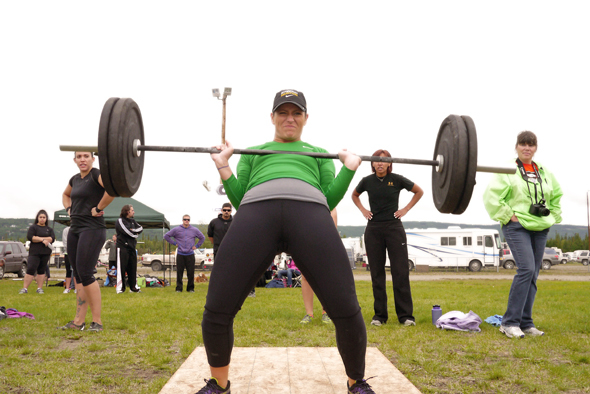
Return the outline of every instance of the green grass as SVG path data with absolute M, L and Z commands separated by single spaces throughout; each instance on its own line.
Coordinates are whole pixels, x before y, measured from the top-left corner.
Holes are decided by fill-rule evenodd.
M 500 334 L 496 328 L 482 322 L 480 334 L 437 330 L 431 324 L 430 311 L 433 304 L 442 304 L 443 312 L 472 310 L 483 319 L 493 314 L 504 314 L 511 280 L 412 281 L 416 327 L 402 327 L 395 318 L 392 292 L 389 288 L 391 321 L 381 327 L 369 326 L 372 315 L 372 294 L 370 281 L 357 281 L 357 290 L 368 332 L 368 346 L 376 347 L 424 393 L 590 393 L 590 286 L 587 282 L 540 281 L 534 315 L 536 325 L 547 333 L 544 337 L 511 340 Z M 157 393 L 195 348 L 202 345 L 200 323 L 208 284 L 197 284 L 195 294 L 175 293 L 174 288 L 144 289 L 141 294 L 116 295 L 113 288 L 103 288 L 103 322 L 106 330 L 100 333 L 59 331 L 55 328 L 74 318 L 74 294 L 64 295 L 59 287 L 48 287 L 45 294 L 17 295 L 22 281 L 0 280 L 0 305 L 32 313 L 36 319 L 7 319 L 0 321 L 0 393 Z M 318 317 L 309 325 L 298 324 L 304 313 L 300 289 L 257 289 L 256 299 L 248 298 L 235 321 L 235 346 L 335 346 L 334 326 L 321 323 Z M 319 317 L 321 310 L 316 298 L 315 313 Z M 199 380 L 209 375 L 204 371 Z

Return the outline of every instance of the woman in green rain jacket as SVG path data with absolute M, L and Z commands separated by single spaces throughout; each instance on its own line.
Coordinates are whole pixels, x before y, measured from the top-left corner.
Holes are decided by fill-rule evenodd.
M 537 149 L 537 139 L 535 134 L 529 131 L 523 131 L 517 136 L 516 151 L 519 157 L 513 162 L 517 170 L 515 174 L 495 174 L 484 193 L 484 204 L 491 218 L 501 223 L 504 236 L 514 257 L 517 270 L 510 291 L 507 309 L 503 317 L 500 331 L 510 338 L 517 337 L 522 339 L 525 335 L 540 336 L 545 333 L 537 329 L 533 323 L 532 311 L 537 289 L 536 283 L 542 262 L 549 229 L 553 224 L 561 222 L 561 209 L 560 200 L 563 194 L 559 184 L 554 175 L 546 168 L 532 159 Z

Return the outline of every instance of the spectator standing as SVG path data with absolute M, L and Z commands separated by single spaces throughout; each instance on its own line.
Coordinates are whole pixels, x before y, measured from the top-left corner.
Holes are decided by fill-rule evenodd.
M 44 294 L 43 285 L 46 275 L 48 264 L 52 251 L 51 245 L 55 240 L 55 235 L 53 229 L 48 226 L 48 215 L 45 210 L 41 210 L 37 213 L 34 224 L 29 227 L 27 234 L 27 238 L 30 242 L 26 273 L 23 283 L 23 287 L 18 294 L 28 294 L 28 289 L 34 278 L 37 284 L 37 294 Z
M 102 248 L 106 239 L 106 227 L 103 210 L 115 199 L 105 191 L 100 170 L 93 168 L 94 156 L 92 152 L 75 152 L 74 160 L 80 172 L 72 177 L 63 193 L 62 198 L 63 205 L 71 218 L 71 227 L 67 237 L 68 253 L 76 284 L 76 312 L 74 320 L 59 328 L 64 329 L 84 330 L 86 314 L 89 306 L 92 314 L 92 321 L 87 331 L 98 332 L 103 330 L 101 315 L 102 304 L 100 287 L 94 276 L 95 268 Z
M 225 235 L 230 227 L 232 223 L 233 218 L 231 214 L 232 210 L 232 207 L 230 203 L 224 203 L 222 207 L 222 213 L 218 215 L 218 217 L 214 219 L 210 222 L 208 227 L 207 234 L 209 238 L 213 245 L 214 252 L 214 256 L 216 255 L 218 250 Z
M 484 194 L 484 205 L 491 219 L 501 223 L 502 231 L 514 258 L 517 269 L 509 293 L 507 309 L 503 316 L 499 331 L 510 338 L 522 338 L 526 335 L 533 336 L 543 336 L 544 332 L 536 328 L 532 316 L 533 307 L 537 291 L 537 280 L 541 266 L 549 230 L 552 225 L 561 222 L 561 200 L 563 192 L 554 174 L 540 163 L 536 163 L 533 158 L 537 150 L 537 137 L 532 131 L 524 131 L 518 134 L 515 148 L 518 158 L 512 162 L 518 170 L 513 174 L 495 174 L 489 184 Z
M 117 235 L 112 237 L 116 240 L 116 254 L 117 258 L 116 265 L 117 273 L 116 294 L 125 293 L 125 274 L 127 274 L 127 281 L 130 291 L 134 293 L 139 293 L 140 289 L 137 285 L 137 253 L 136 249 L 137 239 L 143 230 L 142 226 L 135 221 L 134 216 L 134 209 L 132 205 L 128 204 L 122 207 L 120 217 L 115 224 Z
M 117 246 L 116 248 L 117 241 L 117 236 L 118 235 L 114 234 L 111 239 L 107 241 L 104 247 L 107 250 L 109 250 L 109 254 L 108 259 L 109 262 L 108 269 L 111 269 L 117 266 Z
M 390 259 L 395 308 L 399 322 L 407 326 L 415 326 L 415 319 L 413 315 L 413 304 L 409 276 L 408 256 L 406 234 L 401 219 L 422 197 L 423 191 L 419 186 L 403 176 L 392 173 L 391 163 L 379 162 L 371 162 L 371 167 L 373 174 L 363 178 L 352 193 L 352 200 L 368 221 L 365 232 L 365 244 L 370 267 L 374 300 L 374 314 L 371 324 L 375 326 L 380 326 L 388 321 L 385 265 L 387 252 Z M 409 203 L 403 208 L 399 209 L 399 193 L 404 189 L 414 194 Z M 371 211 L 366 210 L 358 196 L 366 191 L 368 195 Z M 388 151 L 379 149 L 372 156 L 392 157 Z
M 187 272 L 187 292 L 194 292 L 194 284 L 195 256 L 194 251 L 203 244 L 205 238 L 199 229 L 190 225 L 190 215 L 183 215 L 183 224 L 171 230 L 165 234 L 164 239 L 169 243 L 177 247 L 177 254 L 176 258 L 177 270 L 177 279 L 176 292 L 182 292 L 183 288 L 183 282 L 182 280 L 185 268 Z M 195 239 L 198 239 L 198 241 L 195 246 Z
M 72 274 L 71 263 L 70 265 L 69 257 L 67 251 L 67 239 L 70 228 L 70 226 L 63 229 L 62 235 L 62 239 L 64 251 L 64 262 L 66 270 L 65 288 L 63 292 L 65 294 L 69 294 L 73 287 Z

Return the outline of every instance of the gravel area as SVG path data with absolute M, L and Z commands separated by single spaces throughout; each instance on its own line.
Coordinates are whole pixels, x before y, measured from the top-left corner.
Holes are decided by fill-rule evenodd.
M 410 281 L 417 281 L 450 280 L 467 280 L 471 279 L 484 280 L 511 280 L 516 273 L 516 269 L 510 270 L 502 268 L 498 270 L 489 268 L 484 269 L 480 272 L 471 272 L 461 268 L 457 271 L 456 269 L 440 269 L 430 269 L 429 272 L 418 272 L 412 271 L 410 274 Z M 542 270 L 539 276 L 538 280 L 570 281 L 590 281 L 590 266 L 584 266 L 580 264 L 566 264 L 564 265 L 557 265 L 546 271 Z M 370 272 L 366 268 L 358 267 L 354 272 L 355 279 L 360 280 L 370 280 Z M 391 281 L 391 276 L 388 272 L 388 281 Z

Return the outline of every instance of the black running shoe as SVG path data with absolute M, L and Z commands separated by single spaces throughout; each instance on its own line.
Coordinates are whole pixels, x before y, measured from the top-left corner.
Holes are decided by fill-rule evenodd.
M 92 322 L 87 330 L 88 331 L 94 332 L 98 332 L 103 331 L 103 325 L 99 324 L 95 322 Z
M 356 383 L 351 386 L 348 385 L 348 381 L 347 384 L 348 390 L 348 394 L 376 394 L 372 389 L 370 385 L 367 382 L 367 380 L 372 378 L 369 378 L 365 380 L 357 380 Z
M 80 331 L 84 330 L 85 326 L 85 324 L 83 321 L 82 325 L 77 325 L 73 322 L 75 321 L 71 321 L 69 322 L 63 326 L 59 327 L 57 327 L 57 329 L 66 330 L 71 329 L 76 330 L 80 330 Z
M 217 379 L 213 378 L 209 380 L 203 379 L 206 383 L 206 385 L 195 394 L 231 394 L 230 385 L 230 381 L 228 381 L 227 387 L 224 389 L 220 387 L 217 383 Z

